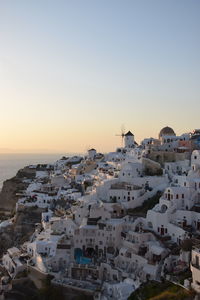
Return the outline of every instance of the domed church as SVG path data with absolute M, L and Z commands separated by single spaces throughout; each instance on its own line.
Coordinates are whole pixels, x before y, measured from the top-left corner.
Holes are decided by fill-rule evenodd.
M 162 128 L 159 134 L 159 139 L 163 138 L 161 137 L 164 136 L 176 136 L 175 132 L 174 131 L 171 127 L 165 126 L 167 127 Z

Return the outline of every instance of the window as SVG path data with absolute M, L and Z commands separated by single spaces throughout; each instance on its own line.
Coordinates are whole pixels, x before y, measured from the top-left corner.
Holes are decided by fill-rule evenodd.
M 182 198 L 184 198 L 184 194 L 182 194 Z
M 148 226 L 149 228 L 153 228 L 152 222 L 148 222 Z M 158 229 L 159 229 L 159 228 L 158 227 Z
M 117 277 L 114 273 L 113 276 L 113 280 L 115 280 L 116 282 L 117 278 Z
M 176 198 L 177 199 L 179 199 L 179 195 L 177 193 Z

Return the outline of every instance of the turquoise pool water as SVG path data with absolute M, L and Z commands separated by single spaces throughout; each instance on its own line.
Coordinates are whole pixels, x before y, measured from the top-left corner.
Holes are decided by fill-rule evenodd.
M 74 257 L 76 261 L 76 263 L 81 264 L 89 264 L 93 261 L 91 259 L 83 256 L 83 252 L 82 249 L 78 248 L 75 249 Z
M 89 264 L 93 261 L 91 259 L 86 257 L 80 256 L 81 257 L 76 257 L 76 262 L 79 264 Z

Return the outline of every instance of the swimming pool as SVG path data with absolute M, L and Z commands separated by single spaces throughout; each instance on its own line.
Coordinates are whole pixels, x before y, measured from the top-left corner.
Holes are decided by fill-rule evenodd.
M 89 264 L 93 261 L 91 259 L 86 257 L 80 256 L 81 257 L 76 257 L 76 262 L 79 264 Z

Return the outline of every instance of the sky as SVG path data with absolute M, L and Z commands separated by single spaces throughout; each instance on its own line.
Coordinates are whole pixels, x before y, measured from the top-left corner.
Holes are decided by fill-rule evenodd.
M 122 125 L 134 133 L 136 141 L 140 142 L 145 137 L 157 137 L 161 128 L 168 125 L 179 135 L 200 127 L 200 0 L 194 0 L 73 0 L 16 0 L 0 0 L 0 152 L 53 152 L 57 153 L 84 152 L 91 146 L 102 152 L 114 151 L 117 146 L 121 146 L 121 138 L 115 134 L 120 134 Z

